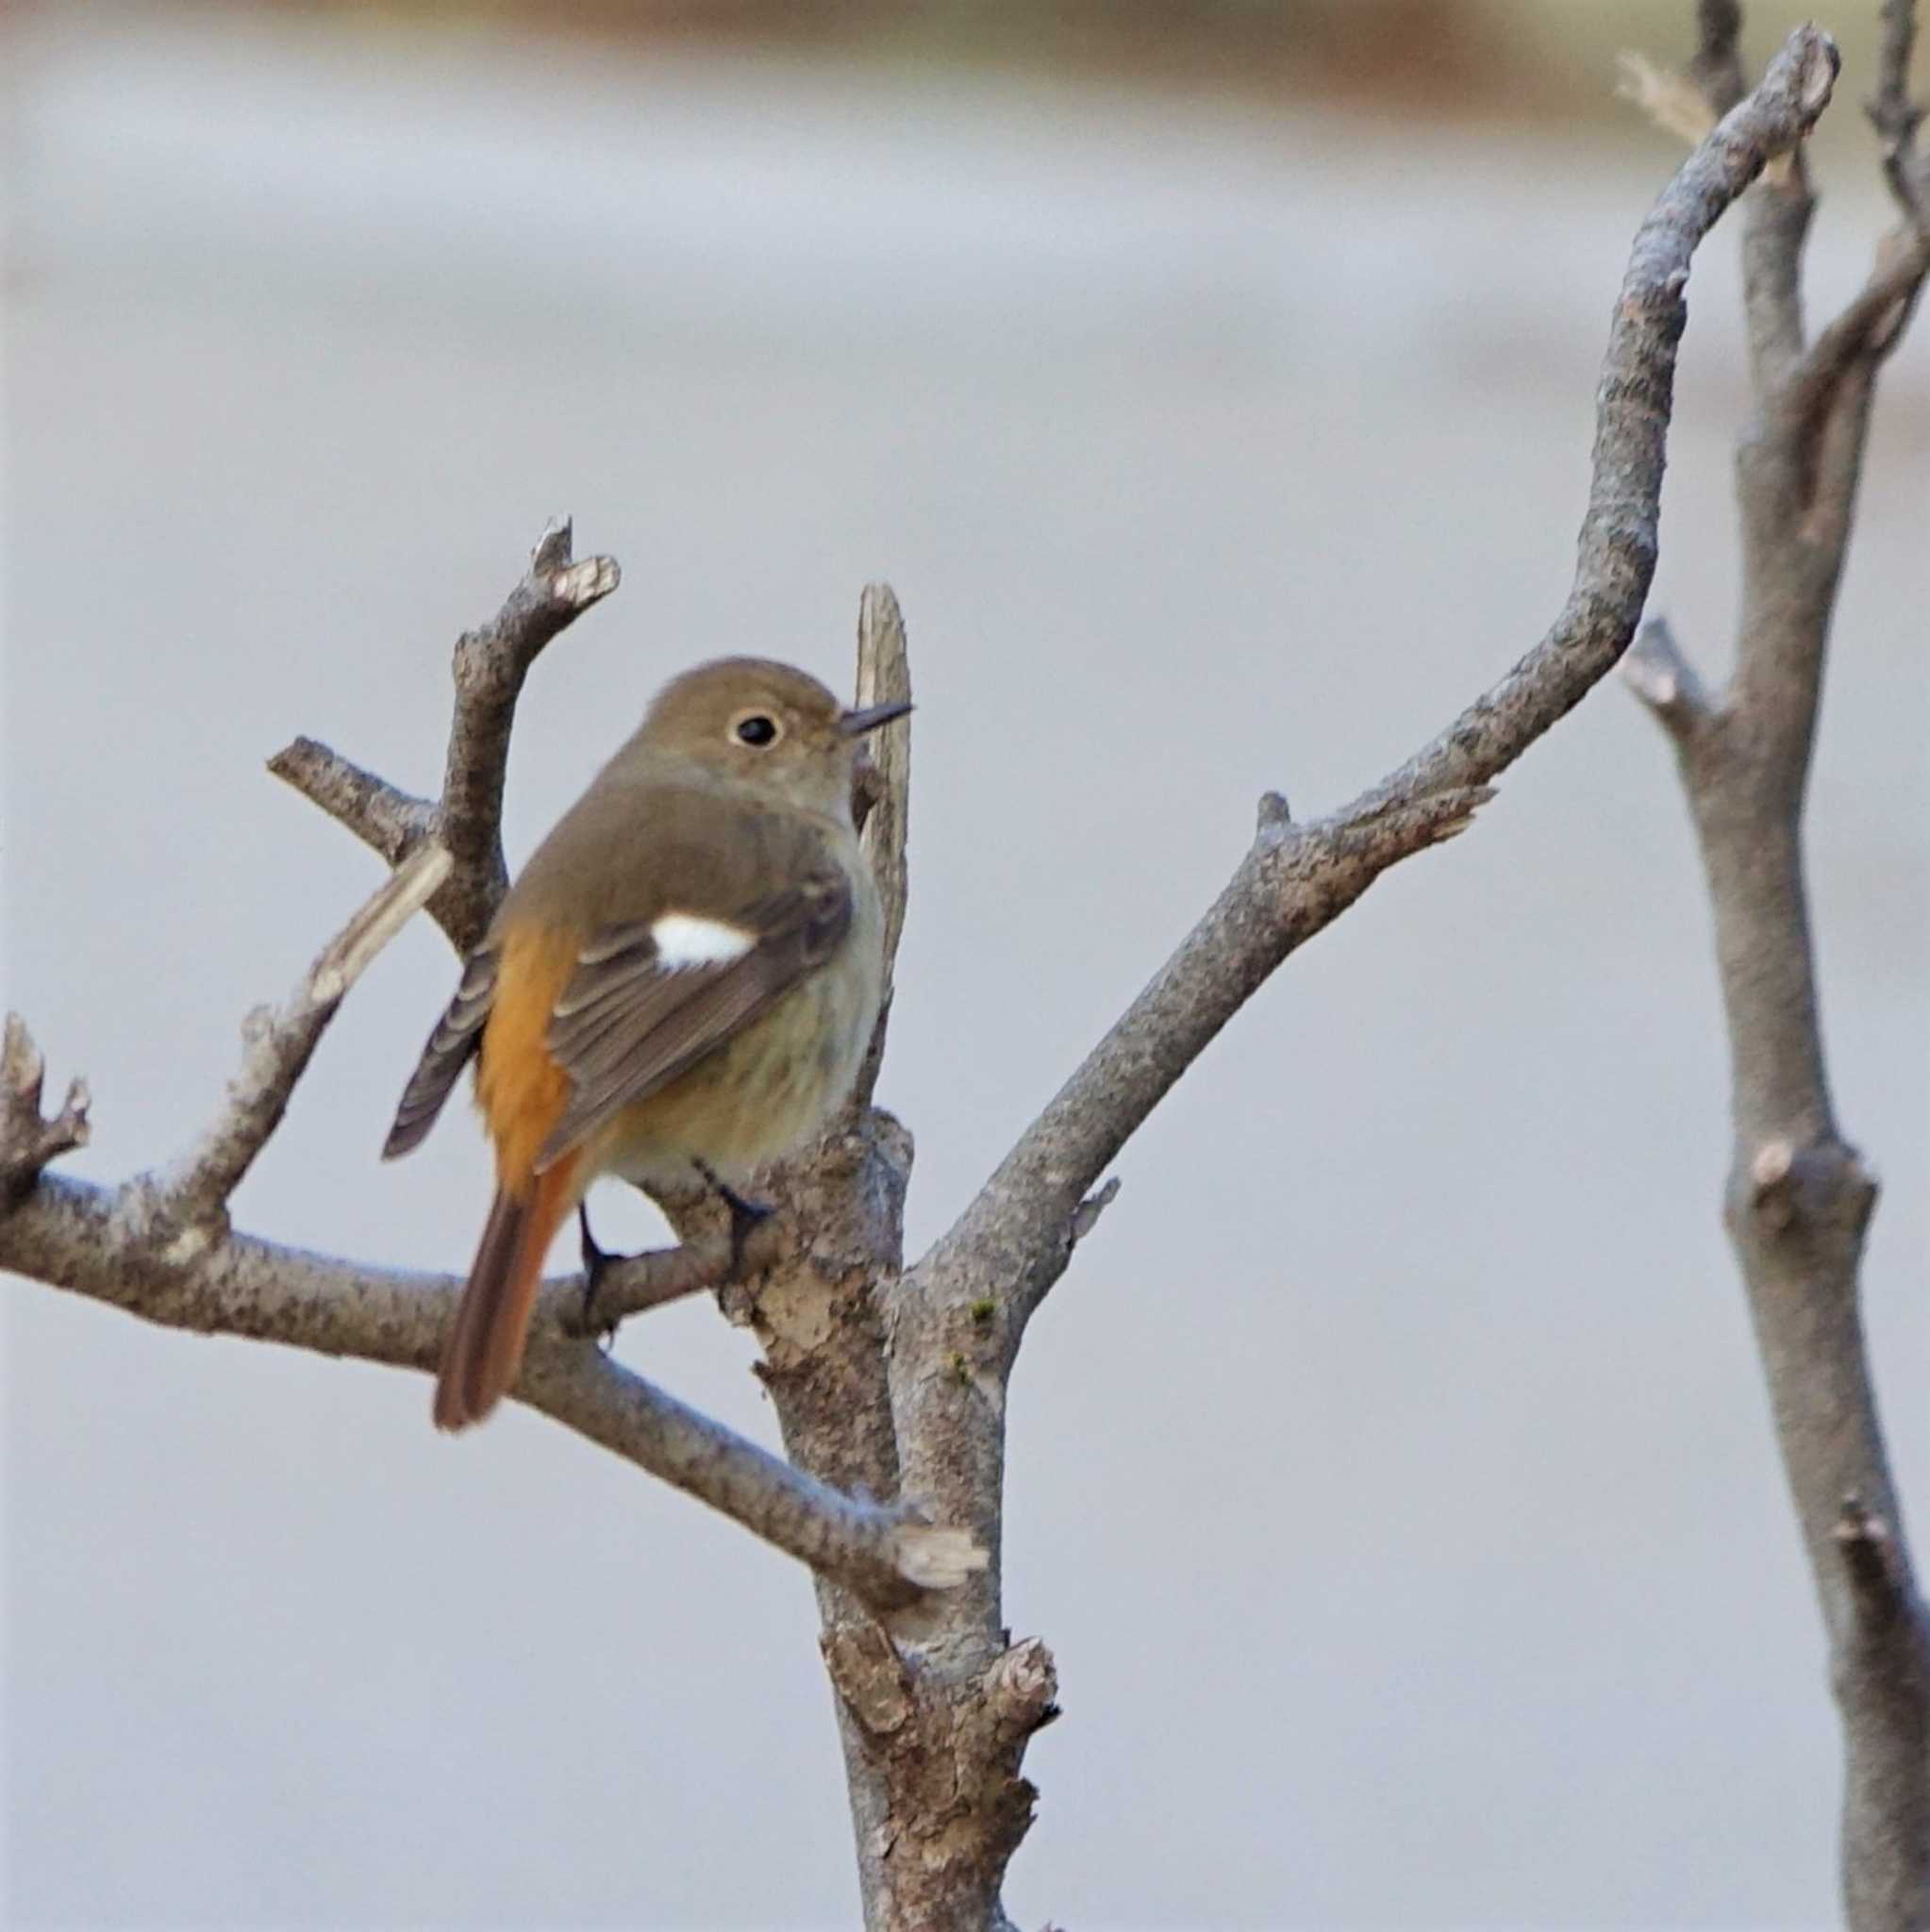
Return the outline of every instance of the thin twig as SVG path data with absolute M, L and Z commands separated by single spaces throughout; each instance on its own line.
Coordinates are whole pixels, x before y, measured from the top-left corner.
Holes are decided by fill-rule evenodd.
M 1622 677 L 1674 738 L 1686 742 L 1706 725 L 1711 710 L 1708 696 L 1698 675 L 1677 644 L 1667 619 L 1659 616 L 1645 621 L 1620 668 Z
M 1930 241 L 1930 157 L 1918 158 L 1916 140 L 1926 111 L 1910 94 L 1910 73 L 1917 32 L 1915 0 L 1884 0 L 1877 86 L 1865 108 L 1881 140 L 1886 178 L 1899 208 L 1920 236 Z
M 1731 110 L 1742 98 L 1745 89 L 1740 54 L 1742 17 L 1741 0 L 1697 0 L 1698 47 L 1688 70 L 1719 118 Z
M 1805 349 L 1795 297 L 1808 212 L 1776 238 L 1760 264 L 1745 250 L 1745 291 L 1755 291 L 1769 275 L 1787 289 L 1795 328 L 1779 330 L 1772 351 L 1756 362 L 1756 391 L 1766 412 L 1774 413 L 1799 499 L 1824 499 L 1824 522 L 1834 522 L 1822 453 L 1833 413 L 1842 405 L 1868 406 L 1868 377 L 1903 339 L 1930 273 L 1930 191 L 1919 177 L 1913 141 L 1922 113 L 1907 97 L 1908 70 L 1915 29 L 1913 0 L 1888 0 L 1877 91 L 1865 108 L 1885 142 L 1885 171 L 1904 220 L 1882 239 L 1867 284 Z M 1751 342 L 1759 344 L 1771 332 L 1751 304 Z M 1849 441 L 1860 453 L 1860 424 Z
M 881 1066 L 890 1008 L 895 963 L 908 900 L 907 843 L 909 801 L 911 720 L 908 715 L 872 734 L 860 770 L 861 847 L 877 882 L 884 912 L 883 992 L 878 1022 L 855 1090 L 855 1105 L 869 1104 Z M 912 698 L 907 631 L 898 601 L 888 583 L 868 584 L 861 594 L 857 631 L 857 705 L 861 708 Z
M 1846 374 L 1857 364 L 1880 360 L 1897 346 L 1930 269 L 1930 242 L 1900 229 L 1883 243 L 1870 281 L 1817 336 L 1783 387 L 1778 402 L 1800 435 L 1813 439 Z
M 446 850 L 434 842 L 422 844 L 399 866 L 318 956 L 283 1008 L 258 1008 L 243 1024 L 243 1063 L 228 1087 L 225 1105 L 194 1150 L 164 1174 L 143 1177 L 137 1189 L 155 1236 L 202 1245 L 225 1232 L 226 1203 L 279 1124 L 295 1087 L 339 1006 L 364 968 L 432 896 L 450 873 L 452 861 Z
M 267 769 L 355 834 L 393 868 L 434 833 L 436 809 L 434 803 L 408 793 L 345 758 L 316 740 L 302 736 L 267 760 Z
M 573 563 L 571 521 L 562 518 L 549 525 L 535 548 L 529 571 L 492 621 L 458 639 L 452 669 L 457 692 L 436 828 L 457 864 L 437 916 L 465 954 L 479 941 L 507 883 L 500 836 L 503 790 L 516 703 L 527 673 L 545 645 L 574 620 L 619 587 L 620 572 L 614 559 L 602 556 Z
M 269 760 L 270 768 L 394 865 L 432 835 L 447 847 L 453 859 L 451 873 L 427 908 L 460 953 L 467 954 L 480 940 L 507 883 L 500 835 L 503 789 L 515 707 L 527 673 L 541 651 L 562 629 L 618 587 L 621 571 L 607 556 L 572 562 L 572 525 L 562 518 L 547 525 L 533 552 L 530 567 L 492 620 L 458 639 L 452 662 L 455 696 L 441 795 L 433 805 L 400 790 L 310 739 L 298 739 Z
M 1485 785 L 1520 757 L 1612 668 L 1632 638 L 1652 579 L 1657 549 L 1657 507 L 1689 260 L 1701 240 L 1774 155 L 1790 151 L 1827 106 L 1838 64 L 1834 42 L 1813 26 L 1794 32 L 1754 93 L 1738 106 L 1685 162 L 1639 230 L 1613 322 L 1600 391 L 1589 508 L 1580 532 L 1575 580 L 1566 606 L 1543 640 L 1428 745 L 1346 809 L 1351 818 L 1371 806 L 1448 787 Z
M 1713 104 L 1709 91 L 1698 80 L 1693 70 L 1678 71 L 1659 66 L 1637 51 L 1624 51 L 1618 56 L 1617 95 L 1638 108 L 1655 126 L 1678 139 L 1687 147 L 1693 148 L 1712 130 L 1726 110 Z
M 44 1061 L 20 1015 L 8 1012 L 0 1041 L 0 1213 L 10 1209 L 34 1184 L 46 1167 L 61 1155 L 86 1145 L 90 1137 L 88 1084 L 82 1078 L 71 1081 L 61 1108 L 51 1118 L 42 1115 Z
M 909 897 L 906 850 L 908 832 L 911 726 L 909 715 L 871 734 L 867 741 L 867 808 L 860 841 L 876 875 L 885 913 L 885 962 L 888 987 Z M 872 583 L 861 593 L 857 631 L 856 704 L 860 708 L 911 700 L 912 690 L 906 624 L 897 599 L 889 583 Z

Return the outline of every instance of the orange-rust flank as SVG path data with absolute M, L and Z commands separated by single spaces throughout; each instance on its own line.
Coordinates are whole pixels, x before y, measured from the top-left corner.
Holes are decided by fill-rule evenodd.
M 515 1199 L 526 1199 L 538 1153 L 561 1116 L 569 1095 L 569 1079 L 551 1056 L 546 1038 L 552 1011 L 574 969 L 581 937 L 576 932 L 527 925 L 505 933 L 492 1008 L 481 1042 L 477 1074 L 477 1100 L 495 1147 L 499 1186 Z

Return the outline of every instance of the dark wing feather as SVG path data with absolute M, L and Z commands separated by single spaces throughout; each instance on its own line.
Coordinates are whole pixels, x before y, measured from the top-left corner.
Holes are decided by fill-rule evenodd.
M 462 1070 L 481 1043 L 483 1027 L 495 993 L 498 958 L 495 941 L 486 941 L 467 960 L 458 989 L 429 1037 L 417 1066 L 404 1092 L 382 1153 L 386 1160 L 411 1151 L 428 1134 Z
M 830 957 L 851 924 L 852 891 L 841 871 L 819 871 L 729 921 L 757 936 L 748 951 L 726 962 L 667 970 L 660 964 L 649 924 L 614 925 L 599 932 L 579 955 L 579 965 L 556 1006 L 547 1035 L 551 1053 L 572 1080 L 571 1103 L 537 1158 L 537 1172 L 542 1172 L 623 1110 L 674 1080 L 736 1034 Z

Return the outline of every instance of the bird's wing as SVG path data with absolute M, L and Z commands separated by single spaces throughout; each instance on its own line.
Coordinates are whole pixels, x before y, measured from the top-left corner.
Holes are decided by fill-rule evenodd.
M 498 942 L 493 938 L 487 940 L 467 958 L 458 989 L 434 1028 L 404 1092 L 382 1152 L 385 1160 L 411 1151 L 428 1134 L 465 1064 L 480 1046 L 484 1024 L 495 995 L 499 953 Z
M 580 949 L 575 970 L 552 1012 L 547 1036 L 551 1055 L 571 1080 L 571 1100 L 535 1161 L 541 1174 L 624 1109 L 671 1082 L 747 1025 L 831 956 L 850 926 L 853 909 L 852 887 L 840 869 L 829 865 L 731 917 L 667 911 L 652 920 L 606 926 Z

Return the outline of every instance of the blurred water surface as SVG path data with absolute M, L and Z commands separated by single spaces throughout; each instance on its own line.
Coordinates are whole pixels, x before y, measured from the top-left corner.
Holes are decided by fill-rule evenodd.
M 724 649 L 786 654 L 842 683 L 859 585 L 888 575 L 908 610 L 918 691 L 914 893 L 883 1096 L 918 1133 L 911 1241 L 927 1241 L 1224 879 L 1269 785 L 1314 811 L 1377 776 L 1539 636 L 1567 588 L 1605 325 L 1631 231 L 1672 159 L 1658 139 L 1416 125 L 1003 79 L 199 14 L 56 8 L 13 25 L 8 279 L 6 982 L 62 1077 L 92 1076 L 97 1135 L 72 1170 L 110 1178 L 177 1150 L 217 1102 L 244 1009 L 282 991 L 373 880 L 366 855 L 260 769 L 299 730 L 423 789 L 439 770 L 450 640 L 492 609 L 552 511 L 624 564 L 623 591 L 557 643 L 530 681 L 512 760 L 508 844 L 523 855 L 671 670 Z M 1030 1753 L 1042 1802 L 1007 1897 L 1022 1924 L 1780 1924 L 1832 1921 L 1836 1747 L 1819 1636 L 1714 1204 L 1725 1158 L 1723 1063 L 1699 881 L 1668 757 L 1630 700 L 1606 688 L 1511 775 L 1472 836 L 1393 874 L 1272 983 L 1126 1152 L 1122 1194 L 1038 1325 L 1013 1389 L 1008 1614 L 1057 1650 L 1067 1715 Z M 19 1283 L 6 1299 L 8 1915 L 19 1926 L 767 1925 L 852 1922 L 848 1834 L 807 1580 L 729 1525 L 521 1411 L 456 1444 L 432 1439 L 420 1378 L 160 1331 Z M 1925 724 L 1930 363 L 1922 331 L 1885 379 L 1813 795 L 1819 930 L 1841 1112 L 1889 1181 L 1869 1257 L 1870 1319 L 1907 1488 L 1930 1499 L 1924 1361 Z M 251 1229 L 395 1262 L 459 1266 L 481 1216 L 484 1162 L 466 1118 L 399 1169 L 374 1160 L 398 1084 L 453 973 L 426 924 L 384 958 L 342 1014 L 236 1211 Z M 1742 405 L 1732 236 L 1697 264 L 1657 595 L 1708 669 L 1722 659 L 1735 584 L 1726 451 Z M 747 1344 L 705 1306 L 632 1324 L 624 1358 L 769 1441 Z M 1817 312 L 1853 288 L 1883 215 L 1870 178 L 1832 178 L 1813 264 Z M 641 1241 L 651 1215 L 613 1195 L 601 1219 Z

